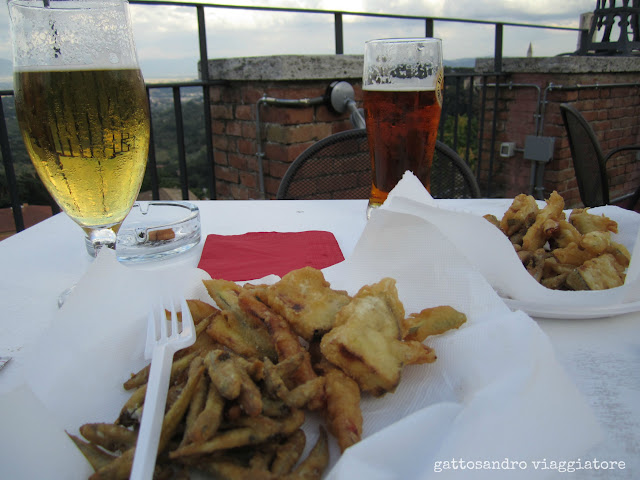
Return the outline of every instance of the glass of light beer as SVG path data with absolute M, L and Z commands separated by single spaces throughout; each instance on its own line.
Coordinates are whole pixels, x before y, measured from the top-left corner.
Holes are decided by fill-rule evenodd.
M 409 38 L 405 39 L 384 39 L 372 40 L 365 43 L 363 74 L 363 98 L 372 168 L 372 187 L 367 212 L 368 219 L 373 209 L 379 207 L 406 171 L 411 171 L 423 184 L 425 188 L 430 189 L 430 175 L 441 112 L 443 79 L 441 39 L 432 38 Z
M 115 248 L 117 231 L 130 210 L 139 192 L 146 166 L 150 132 L 149 107 L 144 82 L 137 60 L 127 2 L 122 0 L 9 0 L 14 59 L 14 86 L 17 117 L 26 148 L 41 180 L 59 205 L 86 233 L 96 251 L 103 247 Z

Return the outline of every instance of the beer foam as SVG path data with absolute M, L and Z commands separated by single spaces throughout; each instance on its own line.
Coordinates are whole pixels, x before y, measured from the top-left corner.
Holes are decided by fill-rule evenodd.
M 55 8 L 34 7 L 31 2 L 9 2 L 13 48 L 14 66 L 16 71 L 109 70 L 138 68 L 138 64 L 128 11 L 128 6 L 126 2 L 111 0 L 88 0 L 71 2 L 56 2 Z

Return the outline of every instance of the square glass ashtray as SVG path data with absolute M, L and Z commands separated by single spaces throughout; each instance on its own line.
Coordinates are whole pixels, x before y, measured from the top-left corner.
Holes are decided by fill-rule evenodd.
M 163 259 L 186 252 L 194 246 L 199 244 L 201 237 L 201 226 L 199 210 L 194 204 L 184 201 L 138 201 L 133 206 L 129 214 L 124 221 L 118 233 L 116 243 L 116 256 L 120 262 L 143 262 Z

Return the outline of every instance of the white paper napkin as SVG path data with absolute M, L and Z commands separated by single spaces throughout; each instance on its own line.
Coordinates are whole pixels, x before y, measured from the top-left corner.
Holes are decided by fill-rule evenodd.
M 178 268 L 167 271 L 135 269 L 124 266 L 117 261 L 112 251 L 106 251 L 101 253 L 52 321 L 51 327 L 44 335 L 31 356 L 27 371 L 27 383 L 52 411 L 59 412 L 64 425 L 79 425 L 88 421 L 111 421 L 115 421 L 113 399 L 124 402 L 130 395 L 122 389 L 122 384 L 129 374 L 138 370 L 148 363 L 143 356 L 146 333 L 147 312 L 163 293 L 183 292 L 191 298 L 204 296 L 200 279 L 209 277 L 205 272 L 191 268 Z
M 546 305 L 583 308 L 591 306 L 615 305 L 620 303 L 640 301 L 640 242 L 638 238 L 640 234 L 640 218 L 637 213 L 611 206 L 594 208 L 590 210 L 593 214 L 604 214 L 617 221 L 619 233 L 613 236 L 616 241 L 625 245 L 633 255 L 624 286 L 604 291 L 556 291 L 544 287 L 532 278 L 522 265 L 513 247 L 506 236 L 481 216 L 491 212 L 500 218 L 504 212 L 491 211 L 481 212 L 456 211 L 450 208 L 441 208 L 413 174 L 407 172 L 381 208 L 396 212 L 410 213 L 426 220 L 434 225 L 483 275 L 502 297 Z
M 143 354 L 146 335 L 146 313 L 163 292 L 180 292 L 191 298 L 210 299 L 200 280 L 209 276 L 205 272 L 193 268 L 177 267 L 168 270 L 125 267 L 116 260 L 114 252 L 104 249 L 91 265 L 66 301 L 37 340 L 25 352 L 24 385 L 3 397 L 3 411 L 23 420 L 12 424 L 3 422 L 3 435 L 14 440 L 14 449 L 22 454 L 14 455 L 11 450 L 0 449 L 0 478 L 24 479 L 45 478 L 85 479 L 94 472 L 64 432 L 76 433 L 81 424 L 91 422 L 113 422 L 130 393 L 121 387 L 130 374 L 147 364 Z M 51 476 L 51 466 L 66 465 L 68 474 L 64 476 Z M 23 419 L 36 419 L 48 417 L 47 429 Z M 47 444 L 53 447 L 38 449 L 38 461 L 34 462 L 32 446 Z

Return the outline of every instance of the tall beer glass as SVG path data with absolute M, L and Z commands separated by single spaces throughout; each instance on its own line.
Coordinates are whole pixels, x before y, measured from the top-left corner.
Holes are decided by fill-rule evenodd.
M 416 38 L 412 39 L 383 39 L 367 41 L 365 45 L 363 76 L 363 98 L 372 168 L 372 187 L 367 214 L 369 218 L 372 209 L 380 206 L 386 199 L 388 194 L 402 177 L 405 171 L 411 171 L 429 190 L 431 168 L 441 113 L 443 78 L 441 40 L 432 38 Z
M 17 117 L 26 148 L 41 180 L 61 208 L 86 232 L 96 251 L 103 246 L 115 248 L 117 230 L 130 210 L 139 192 L 146 165 L 150 132 L 149 109 L 144 82 L 137 61 L 127 3 L 123 0 L 9 0 L 14 59 L 14 85 Z

